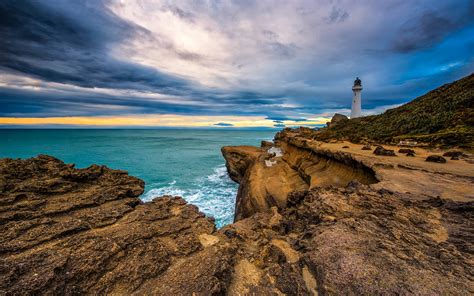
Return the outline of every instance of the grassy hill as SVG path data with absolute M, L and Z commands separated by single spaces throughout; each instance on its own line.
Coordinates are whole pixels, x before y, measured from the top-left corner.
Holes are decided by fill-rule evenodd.
M 396 142 L 405 139 L 414 139 L 415 141 L 427 143 L 434 146 L 457 146 L 474 147 L 474 73 L 457 81 L 442 86 L 423 95 L 400 107 L 388 110 L 382 114 L 352 119 L 330 127 L 322 129 L 313 135 L 315 139 L 326 140 L 335 138 L 349 140 L 353 142 L 359 142 L 365 139 L 383 143 Z

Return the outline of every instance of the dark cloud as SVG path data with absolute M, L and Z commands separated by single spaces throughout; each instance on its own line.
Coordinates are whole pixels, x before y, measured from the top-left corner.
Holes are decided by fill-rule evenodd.
M 304 122 L 307 116 L 333 113 L 350 107 L 351 87 L 355 75 L 364 77 L 363 108 L 368 109 L 405 102 L 433 88 L 471 73 L 473 69 L 474 3 L 468 0 L 421 2 L 377 1 L 369 5 L 354 3 L 335 6 L 329 2 L 314 4 L 304 1 L 287 5 L 249 2 L 237 2 L 232 5 L 224 5 L 218 1 L 210 6 L 197 1 L 183 1 L 178 4 L 119 2 L 104 0 L 66 1 L 62 0 L 2 0 L 0 6 L 0 116 L 52 116 L 141 114 L 252 115 L 264 116 L 278 125 L 288 121 Z M 160 22 L 155 16 L 180 24 L 179 29 Z M 142 17 L 128 16 L 128 5 Z M 357 13 L 349 14 L 357 7 Z
M 35 116 L 45 117 L 52 116 L 81 116 L 135 114 L 178 114 L 209 115 L 263 115 L 260 106 L 271 103 L 272 99 L 257 99 L 246 99 L 241 99 L 237 96 L 228 96 L 224 99 L 212 96 L 201 98 L 202 105 L 197 105 L 192 102 L 188 104 L 174 100 L 153 100 L 148 97 L 139 94 L 132 96 L 114 95 L 103 93 L 63 91 L 37 91 L 0 88 L 0 116 L 30 117 Z M 273 110 L 268 110 L 266 114 L 271 114 Z M 242 105 L 247 106 L 242 109 Z
M 401 27 L 396 39 L 393 41 L 393 51 L 401 53 L 406 53 L 428 48 L 439 42 L 450 33 L 463 27 L 468 23 L 473 21 L 474 17 L 473 5 L 471 5 L 469 9 L 461 11 L 461 15 L 443 12 L 435 11 L 425 11 L 420 17 L 408 21 Z M 457 9 L 463 10 L 459 6 Z
M 285 126 L 285 124 L 274 124 L 274 127 L 280 128 L 284 128 Z
M 71 93 L 66 93 L 61 96 L 45 93 L 40 95 L 26 92 L 5 95 L 1 98 L 2 104 L 1 115 L 6 116 L 23 108 L 24 113 L 49 113 L 61 106 L 66 109 L 59 112 L 82 114 L 88 111 L 90 116 L 95 113 L 93 108 L 78 108 L 70 110 L 71 105 L 78 107 L 78 101 L 88 105 L 99 104 L 105 107 L 97 112 L 119 112 L 120 108 L 109 109 L 104 106 L 116 107 L 121 106 L 139 108 L 144 112 L 211 113 L 220 113 L 224 110 L 214 110 L 222 106 L 248 104 L 247 112 L 252 113 L 252 106 L 277 104 L 282 102 L 279 95 L 270 96 L 252 91 L 221 91 L 217 89 L 207 89 L 181 78 L 162 73 L 152 68 L 116 59 L 109 55 L 110 49 L 135 33 L 146 34 L 146 31 L 117 17 L 100 2 L 78 2 L 66 3 L 59 1 L 44 2 L 36 1 L 18 1 L 8 0 L 0 2 L 0 71 L 37 78 L 43 81 L 72 85 L 88 88 L 101 88 L 131 90 L 145 93 L 157 93 L 201 101 L 202 105 L 192 105 L 157 102 L 145 98 L 117 97 Z M 170 45 L 180 59 L 191 60 L 202 59 L 199 55 L 177 49 Z M 183 17 L 192 17 L 178 9 L 167 8 Z
M 233 124 L 220 122 L 221 123 L 217 123 L 213 125 L 215 126 L 224 127 L 230 127 L 234 126 Z
M 197 114 L 208 111 L 200 110 L 191 106 L 162 102 L 152 101 L 146 98 L 113 96 L 105 94 L 73 93 L 65 92 L 59 93 L 11 90 L 5 89 L 0 89 L 0 116 L 30 117 L 71 116 L 112 115 L 128 114 L 132 113 L 137 114 L 160 114 L 167 113 L 190 114 Z
M 117 88 L 150 91 L 154 90 L 170 94 L 181 94 L 189 85 L 185 80 L 162 73 L 156 70 L 135 64 L 114 59 L 107 54 L 111 48 L 121 41 L 142 29 L 118 18 L 99 2 L 89 5 L 83 2 L 70 2 L 66 3 L 58 1 L 47 2 L 7 0 L 0 2 L 0 68 L 6 71 L 21 73 L 47 81 L 69 84 L 85 87 Z

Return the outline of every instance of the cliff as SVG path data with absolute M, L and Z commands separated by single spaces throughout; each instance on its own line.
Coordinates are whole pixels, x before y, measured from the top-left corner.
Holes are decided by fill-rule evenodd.
M 334 139 L 348 140 L 353 142 L 370 141 L 387 143 L 410 139 L 433 146 L 462 146 L 474 148 L 474 73 L 466 77 L 452 83 L 444 85 L 421 96 L 408 103 L 396 108 L 388 110 L 382 114 L 351 119 L 340 124 L 330 126 L 312 134 L 311 138 L 323 141 Z
M 457 201 L 431 197 L 418 193 L 397 192 L 373 186 L 382 183 L 378 171 L 356 157 L 328 151 L 318 156 L 323 165 L 306 165 L 309 154 L 295 158 L 295 149 L 287 156 L 272 148 L 246 148 L 240 152 L 237 148 L 224 150 L 227 156 L 241 159 L 228 164 L 242 185 L 258 161 L 272 165 L 259 168 L 259 173 L 266 174 L 268 168 L 284 168 L 295 170 L 295 162 L 300 164 L 298 175 L 308 189 L 291 192 L 285 199 L 285 207 L 273 206 L 266 212 L 256 208 L 254 214 L 220 230 L 194 206 L 187 204 L 182 198 L 165 196 L 144 204 L 137 198 L 143 191 L 143 182 L 125 172 L 94 165 L 85 169 L 77 169 L 47 155 L 25 160 L 0 159 L 0 294 L 57 294 L 250 295 L 414 294 L 425 295 L 474 293 L 472 276 L 473 246 L 473 202 Z M 342 177 L 312 180 L 313 176 L 322 177 L 317 169 L 334 174 L 340 172 Z M 333 185 L 327 189 L 316 185 L 323 183 Z M 280 176 L 292 181 L 288 172 Z M 285 164 L 279 165 L 283 156 L 288 158 Z M 347 181 L 353 177 L 361 182 Z
M 354 180 L 377 189 L 384 189 L 396 192 L 409 192 L 422 196 L 436 197 L 461 201 L 469 201 L 473 199 L 472 185 L 474 181 L 474 170 L 473 159 L 468 157 L 458 160 L 449 160 L 446 164 L 442 165 L 425 161 L 429 155 L 436 155 L 441 156 L 445 151 L 441 150 L 435 153 L 423 148 L 412 148 L 414 156 L 407 156 L 403 153 L 397 153 L 393 156 L 376 155 L 372 148 L 364 149 L 364 145 L 344 142 L 326 143 L 311 139 L 308 135 L 307 129 L 300 129 L 280 131 L 275 137 L 275 147 L 252 151 L 252 157 L 247 157 L 247 162 L 245 166 L 246 173 L 241 172 L 240 177 L 234 180 L 240 184 L 236 201 L 236 220 L 248 217 L 257 212 L 268 212 L 273 205 L 283 210 L 287 205 L 288 194 L 294 191 L 331 186 L 344 187 Z M 249 148 L 241 150 L 240 146 L 222 148 L 223 154 L 231 173 L 234 169 L 234 155 L 244 155 Z M 399 150 L 399 147 L 385 146 L 385 148 L 395 151 Z M 272 149 L 278 149 L 281 155 L 277 156 L 272 153 Z

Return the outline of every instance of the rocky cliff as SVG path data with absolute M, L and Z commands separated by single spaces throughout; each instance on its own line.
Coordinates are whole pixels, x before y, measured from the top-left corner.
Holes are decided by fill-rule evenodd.
M 412 148 L 413 156 L 407 156 L 403 153 L 392 152 L 394 156 L 374 154 L 376 147 L 340 141 L 325 143 L 312 139 L 306 128 L 286 129 L 276 134 L 274 146 L 252 150 L 252 156 L 246 156 L 247 161 L 245 165 L 240 167 L 240 177 L 233 179 L 240 184 L 237 197 L 235 220 L 252 216 L 256 212 L 269 212 L 273 205 L 283 210 L 287 205 L 288 194 L 293 191 L 332 186 L 343 187 L 355 180 L 376 189 L 383 189 L 395 192 L 409 192 L 424 197 L 435 197 L 463 201 L 474 201 L 474 193 L 472 189 L 474 182 L 474 171 L 473 158 L 465 154 L 463 159 L 449 161 L 443 165 L 427 162 L 426 159 L 428 155 L 441 157 L 445 151 L 432 152 L 422 148 Z M 229 172 L 234 171 L 235 155 L 245 155 L 250 147 L 222 147 L 223 156 L 227 161 Z M 400 147 L 385 146 L 385 151 L 398 151 Z M 275 155 L 273 151 L 278 151 L 280 155 Z
M 209 294 L 224 291 L 231 274 L 230 266 L 231 254 L 225 246 L 205 248 L 212 239 L 211 233 L 215 231 L 214 224 L 192 205 L 177 197 L 163 197 L 148 203 L 142 203 L 137 197 L 143 192 L 144 182 L 124 172 L 94 165 L 86 169 L 76 169 L 48 155 L 26 160 L 2 159 L 0 165 L 0 295 L 43 294 L 69 295 L 74 294 L 164 294 L 168 291 L 175 295 L 191 295 L 194 291 Z
M 375 164 L 361 157 L 332 151 L 328 148 L 319 154 L 289 143 L 285 136 L 299 141 L 295 135 L 280 135 L 281 147 L 223 149 L 231 175 L 242 184 L 255 183 L 254 188 L 261 190 L 261 180 L 266 180 L 266 194 L 273 194 L 275 184 L 289 192 L 299 183 L 302 187 L 283 198 L 270 196 L 265 202 L 270 208 L 253 208 L 235 223 L 216 231 L 213 222 L 180 197 L 159 197 L 148 203 L 143 203 L 137 198 L 143 191 L 143 182 L 123 172 L 100 166 L 78 169 L 47 155 L 25 160 L 0 159 L 0 295 L 36 294 L 243 295 L 282 295 L 385 294 L 458 295 L 474 293 L 472 261 L 474 252 L 473 201 L 455 201 L 414 192 L 403 192 L 381 187 L 386 177 Z M 277 181 L 268 176 L 267 172 L 278 173 Z M 242 202 L 253 194 L 247 188 L 249 195 L 241 195 Z M 449 179 L 453 172 L 441 174 Z M 333 176 L 324 179 L 325 172 Z
M 224 147 L 222 151 L 230 171 L 235 171 L 233 158 L 237 155 L 247 160 L 240 168 L 239 178 L 234 178 L 239 184 L 236 208 L 236 223 L 227 227 L 251 229 L 248 241 L 264 235 L 263 245 L 258 249 L 255 261 L 281 260 L 292 267 L 284 271 L 293 278 L 292 287 L 301 286 L 324 295 L 331 294 L 405 294 L 438 295 L 474 292 L 472 260 L 474 248 L 471 239 L 474 234 L 472 220 L 474 201 L 474 167 L 472 156 L 465 152 L 462 159 L 454 158 L 443 164 L 427 162 L 428 156 L 442 157 L 445 151 L 430 151 L 422 148 L 404 149 L 387 146 L 381 149 L 393 153 L 374 153 L 375 147 L 339 141 L 324 143 L 312 139 L 306 128 L 292 130 L 287 129 L 275 135 L 275 144 L 253 149 L 248 156 L 249 147 Z M 296 273 L 291 261 L 300 263 Z M 456 276 L 447 270 L 457 270 Z M 449 156 L 461 152 L 448 152 Z

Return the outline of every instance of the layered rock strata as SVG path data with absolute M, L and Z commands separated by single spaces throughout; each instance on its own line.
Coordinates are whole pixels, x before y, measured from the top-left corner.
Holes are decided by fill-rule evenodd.
M 257 160 L 265 165 L 259 172 L 267 172 L 267 168 L 287 168 L 288 172 L 278 175 L 285 180 L 291 180 L 290 175 L 304 183 L 303 190 L 290 192 L 284 200 L 284 206 L 273 205 L 267 210 L 259 211 L 219 230 L 194 206 L 187 204 L 182 198 L 165 196 L 144 204 L 137 198 L 143 191 L 143 182 L 123 172 L 100 166 L 78 169 L 46 155 L 26 160 L 0 159 L 0 290 L 1 295 L 45 294 L 180 295 L 368 295 L 380 294 L 461 295 L 474 293 L 473 273 L 474 249 L 473 202 L 447 200 L 418 193 L 399 192 L 378 187 L 385 179 L 378 169 L 364 160 L 328 151 L 323 155 L 293 155 L 298 147 L 283 147 L 278 150 L 248 148 L 246 152 L 227 150 L 236 161 L 229 164 L 234 180 L 248 180 Z M 319 176 L 317 167 L 333 173 L 343 172 L 339 179 L 311 180 Z M 324 164 L 320 167 L 313 163 L 313 157 L 321 158 Z M 361 180 L 345 182 L 352 178 Z
M 2 159 L 0 163 L 0 294 L 18 295 L 25 294 L 132 294 L 162 294 L 171 290 L 172 294 L 191 295 L 193 291 L 208 294 L 224 291 L 231 274 L 230 263 L 232 259 L 225 246 L 208 249 L 203 243 L 215 229 L 215 225 L 192 205 L 177 197 L 163 197 L 148 203 L 142 203 L 137 197 L 143 192 L 144 182 L 124 172 L 94 165 L 85 169 L 76 169 L 48 155 L 26 160 Z
M 472 265 L 474 246 L 472 240 L 474 234 L 473 215 L 473 203 L 447 201 L 437 198 L 419 200 L 419 196 L 372 189 L 368 186 L 353 182 L 344 188 L 315 188 L 309 191 L 300 191 L 289 195 L 287 208 L 279 212 L 274 207 L 270 213 L 258 213 L 249 218 L 243 219 L 221 230 L 237 239 L 239 254 L 243 255 L 244 259 L 238 259 L 234 272 L 234 280 L 238 279 L 241 295 L 278 295 L 277 292 L 292 295 L 459 295 L 474 293 L 473 269 Z
M 257 212 L 268 212 L 272 206 L 277 206 L 280 210 L 286 207 L 288 193 L 299 190 L 330 186 L 345 187 L 352 179 L 376 189 L 384 188 L 391 191 L 416 193 L 421 196 L 430 197 L 438 196 L 442 198 L 464 201 L 474 201 L 474 193 L 472 189 L 474 182 L 474 168 L 470 158 L 466 156 L 463 162 L 448 163 L 443 166 L 425 161 L 427 156 L 432 152 L 416 147 L 416 153 L 407 158 L 405 154 L 394 157 L 395 147 L 386 147 L 393 155 L 377 155 L 370 150 L 362 149 L 364 145 L 344 142 L 326 143 L 313 140 L 307 137 L 304 129 L 280 131 L 275 138 L 274 148 L 252 148 L 238 146 L 221 148 L 227 163 L 229 172 L 235 171 L 234 155 L 240 155 L 247 160 L 244 166 L 240 166 L 239 178 L 232 178 L 240 184 L 236 204 L 236 221 L 252 215 Z M 281 156 L 276 156 L 268 152 L 276 147 L 281 151 Z

